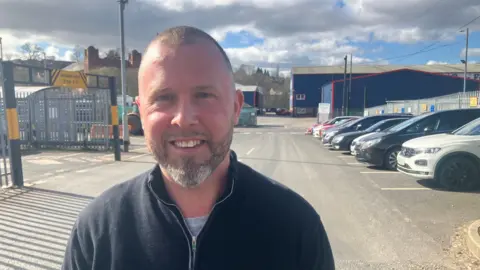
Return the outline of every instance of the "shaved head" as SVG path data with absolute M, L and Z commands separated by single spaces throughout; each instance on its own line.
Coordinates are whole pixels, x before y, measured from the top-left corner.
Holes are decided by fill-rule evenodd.
M 230 61 L 227 54 L 214 38 L 207 33 L 197 28 L 189 26 L 178 26 L 167 29 L 159 34 L 151 41 L 146 50 L 144 54 L 148 53 L 149 49 L 153 47 L 158 47 L 158 45 L 162 45 L 175 48 L 184 45 L 188 45 L 199 44 L 203 42 L 209 43 L 215 46 L 221 54 L 229 71 L 233 73 L 233 69 Z
M 154 38 L 145 51 L 138 74 L 140 106 L 140 113 L 147 145 L 160 166 L 164 176 L 183 187 L 194 188 L 211 176 L 218 166 L 228 164 L 229 159 L 228 155 L 233 136 L 234 126 L 238 121 L 243 102 L 243 95 L 240 90 L 236 90 L 231 63 L 224 50 L 210 35 L 196 28 L 187 26 L 180 26 L 165 30 Z

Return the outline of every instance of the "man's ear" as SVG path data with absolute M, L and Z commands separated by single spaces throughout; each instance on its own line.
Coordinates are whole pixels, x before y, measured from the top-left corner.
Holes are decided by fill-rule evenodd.
M 240 90 L 236 90 L 235 95 L 234 109 L 235 115 L 235 125 L 238 124 L 239 116 L 240 118 L 241 109 L 243 108 L 244 102 L 244 96 L 242 91 Z

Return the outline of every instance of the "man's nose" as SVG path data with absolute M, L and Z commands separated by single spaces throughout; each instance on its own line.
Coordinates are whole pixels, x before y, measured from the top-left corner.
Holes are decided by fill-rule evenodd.
M 180 127 L 186 127 L 194 125 L 198 123 L 198 114 L 196 108 L 188 101 L 181 101 L 177 103 L 177 109 L 171 123 L 172 125 L 176 125 Z

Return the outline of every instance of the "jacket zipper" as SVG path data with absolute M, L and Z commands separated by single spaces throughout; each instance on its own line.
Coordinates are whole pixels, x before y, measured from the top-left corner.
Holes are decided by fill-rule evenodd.
M 160 201 L 166 205 L 175 207 L 178 211 L 183 220 L 183 223 L 187 229 L 188 233 L 191 237 L 191 241 L 186 232 L 182 223 L 177 216 L 171 209 L 167 207 L 169 210 L 175 217 L 180 226 L 185 237 L 188 243 L 189 251 L 189 270 L 194 270 L 195 268 L 197 248 L 198 243 L 197 242 L 198 236 L 193 236 L 187 225 L 184 223 L 185 219 L 179 208 L 175 204 L 171 204 L 166 202 L 161 199 L 154 193 L 155 197 Z M 199 236 L 207 224 L 215 208 L 220 204 L 230 197 L 233 192 L 235 181 L 235 177 L 232 180 L 232 186 L 228 195 L 220 201 L 214 204 L 204 225 L 200 231 L 198 234 Z

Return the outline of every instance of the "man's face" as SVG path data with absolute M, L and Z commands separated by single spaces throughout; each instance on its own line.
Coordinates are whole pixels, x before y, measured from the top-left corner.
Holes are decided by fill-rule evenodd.
M 144 57 L 139 76 L 139 84 L 140 110 L 147 146 L 151 150 L 162 169 L 172 180 L 185 187 L 195 187 L 204 181 L 228 155 L 232 139 L 234 126 L 237 122 L 243 102 L 243 96 L 241 92 L 234 89 L 233 78 L 224 61 L 221 54 L 214 45 L 203 42 L 199 44 L 185 45 L 174 48 L 162 45 L 154 45 L 149 49 Z

